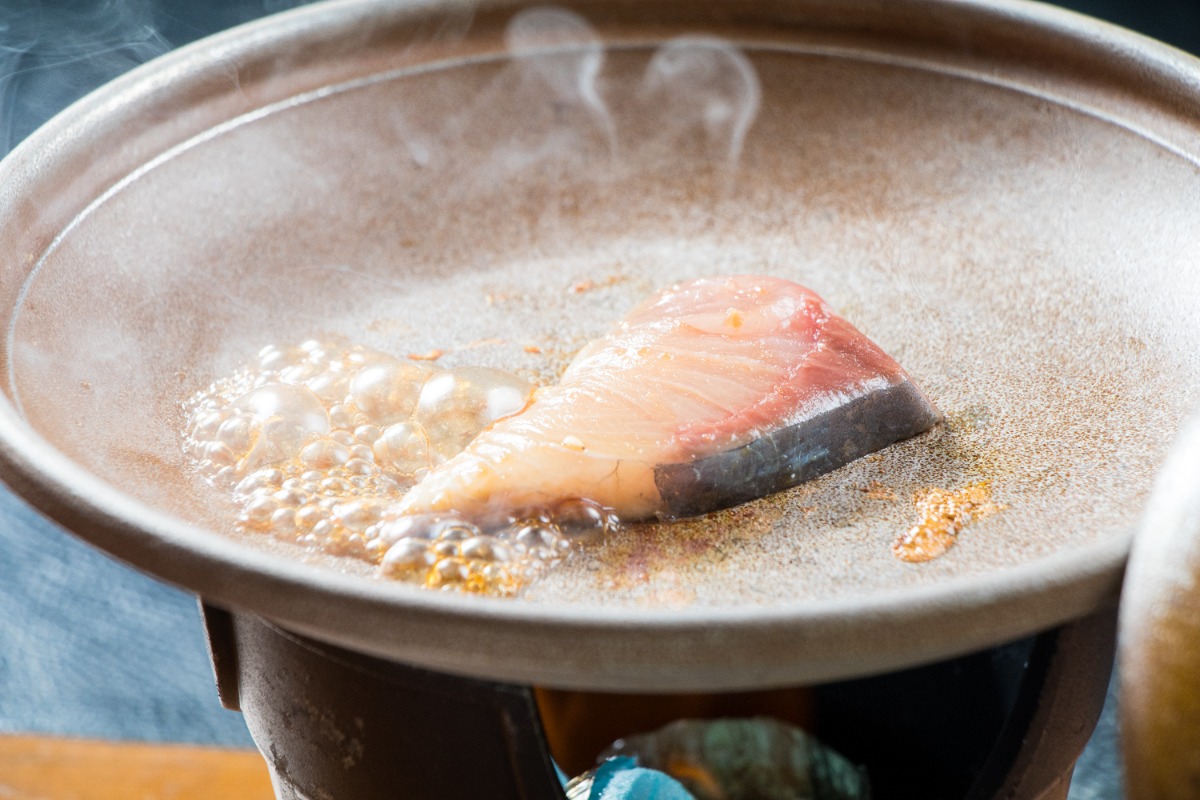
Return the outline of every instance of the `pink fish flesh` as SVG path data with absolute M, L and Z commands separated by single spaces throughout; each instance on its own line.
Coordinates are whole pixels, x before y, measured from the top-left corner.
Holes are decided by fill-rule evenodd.
M 539 388 L 523 411 L 495 422 L 454 457 L 433 470 L 401 499 L 401 513 L 454 513 L 481 521 L 501 521 L 569 499 L 587 499 L 611 508 L 624 520 L 691 516 L 735 505 L 795 486 L 881 448 L 929 429 L 942 419 L 937 409 L 894 360 L 804 286 L 776 277 L 742 275 L 694 280 L 669 287 L 632 311 L 605 335 L 582 348 L 556 385 Z

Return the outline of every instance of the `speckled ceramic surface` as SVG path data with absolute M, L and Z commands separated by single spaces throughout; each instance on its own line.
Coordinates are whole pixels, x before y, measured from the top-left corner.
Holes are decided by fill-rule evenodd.
M 1079 615 L 1114 597 L 1131 531 L 1160 459 L 1200 385 L 1198 294 L 1200 66 L 1187 56 L 1104 25 L 1035 5 L 915 1 L 892 3 L 599 3 L 522 13 L 521 6 L 337 2 L 286 14 L 180 51 L 81 101 L 0 166 L 4 393 L 0 429 L 7 480 L 56 520 L 115 555 L 221 603 L 253 611 L 320 638 L 437 668 L 554 685 L 635 689 L 729 688 L 808 681 L 898 667 L 1002 641 Z M 364 566 L 230 535 L 229 505 L 184 468 L 179 401 L 271 344 L 333 334 L 399 354 L 446 350 L 443 363 L 500 365 L 551 381 L 576 349 L 656 289 L 683 278 L 731 272 L 774 273 L 809 285 L 895 357 L 946 413 L 945 425 L 785 494 L 690 522 L 632 528 L 573 557 L 514 601 L 463 597 L 375 581 Z M 921 565 L 894 559 L 890 542 L 916 521 L 913 492 L 988 480 L 1003 511 L 969 525 L 945 557 Z

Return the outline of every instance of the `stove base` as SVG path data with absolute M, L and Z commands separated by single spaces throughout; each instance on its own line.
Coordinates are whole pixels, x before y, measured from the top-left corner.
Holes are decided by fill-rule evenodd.
M 279 800 L 374 800 L 386 796 L 423 800 L 564 800 L 532 689 L 438 673 L 348 651 L 294 634 L 252 615 L 226 611 L 202 604 L 220 697 L 226 707 L 243 712 L 253 738 L 266 759 Z M 928 800 L 1064 800 L 1075 761 L 1088 739 L 1102 709 L 1115 646 L 1115 611 L 1107 610 L 1022 642 L 911 670 L 816 687 L 817 736 L 870 771 L 876 800 L 919 796 Z

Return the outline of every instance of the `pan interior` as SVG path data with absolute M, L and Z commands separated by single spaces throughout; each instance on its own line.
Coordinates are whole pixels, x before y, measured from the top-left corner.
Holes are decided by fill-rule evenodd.
M 29 424 L 58 450 L 138 502 L 229 537 L 233 507 L 190 472 L 181 451 L 182 400 L 271 344 L 335 335 L 400 355 L 445 350 L 441 363 L 501 366 L 551 381 L 576 349 L 658 288 L 696 276 L 747 272 L 780 275 L 809 286 L 899 361 L 947 415 L 945 425 L 788 492 L 698 520 L 635 527 L 573 557 L 526 592 L 524 602 L 554 606 L 700 607 L 779 606 L 862 597 L 1001 571 L 1128 536 L 1160 459 L 1200 379 L 1197 282 L 1200 188 L 1193 163 L 1129 129 L 1055 101 L 960 75 L 868 58 L 746 43 L 741 55 L 705 39 L 681 57 L 681 83 L 660 83 L 672 67 L 656 42 L 601 49 L 571 45 L 537 59 L 492 54 L 374 75 L 279 102 L 212 128 L 134 173 L 86 208 L 44 253 L 26 284 L 7 339 L 11 390 Z M 957 488 L 984 479 L 1006 510 L 968 526 L 945 557 L 917 566 L 894 559 L 889 544 L 917 520 L 911 497 L 925 487 Z M 305 553 L 278 542 L 247 538 L 245 543 L 336 570 L 369 573 L 362 564 Z

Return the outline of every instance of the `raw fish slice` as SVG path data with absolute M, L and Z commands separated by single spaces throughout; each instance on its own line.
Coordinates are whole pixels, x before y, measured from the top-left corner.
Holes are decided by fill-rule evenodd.
M 472 441 L 464 451 L 432 471 L 401 500 L 400 513 L 456 513 L 481 521 L 498 521 L 573 498 L 589 499 L 611 508 L 624 520 L 701 514 L 785 489 L 934 426 L 940 414 L 894 360 L 803 286 L 775 277 L 734 276 L 694 280 L 669 288 L 637 308 L 605 335 L 582 349 L 555 385 L 539 389 L 523 412 L 498 421 Z

